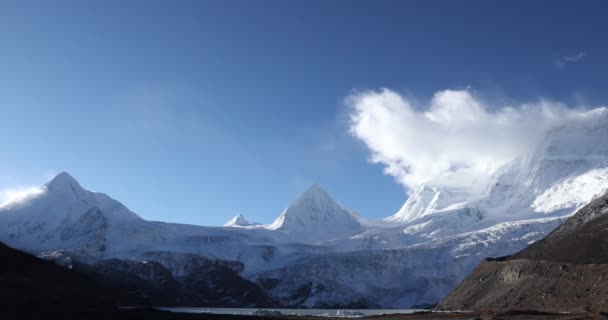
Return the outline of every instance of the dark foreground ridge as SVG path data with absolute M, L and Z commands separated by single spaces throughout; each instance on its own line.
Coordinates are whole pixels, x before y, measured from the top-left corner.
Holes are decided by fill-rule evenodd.
M 608 193 L 592 202 L 580 210 L 563 224 L 543 239 L 529 246 L 520 252 L 505 259 L 485 260 L 453 291 L 437 306 L 437 310 L 538 310 L 556 312 L 608 311 Z
M 158 319 L 177 320 L 200 319 L 225 320 L 240 320 L 251 319 L 266 320 L 275 319 L 320 320 L 318 317 L 261 316 L 245 316 L 174 313 L 147 308 L 121 308 L 121 306 L 137 303 L 128 292 L 98 283 L 94 279 L 73 270 L 63 268 L 20 251 L 8 247 L 0 243 L 0 305 L 0 319 L 143 319 L 154 320 Z M 511 312 L 503 313 L 483 312 L 461 313 L 437 313 L 425 312 L 408 315 L 393 315 L 369 317 L 371 319 L 409 319 L 414 320 L 437 319 L 558 319 L 568 320 L 575 319 L 607 319 L 604 314 L 596 313 L 574 314 L 553 314 L 534 312 Z

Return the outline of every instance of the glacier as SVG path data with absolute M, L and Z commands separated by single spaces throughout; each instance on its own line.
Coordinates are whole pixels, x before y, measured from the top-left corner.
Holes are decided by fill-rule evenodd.
M 35 193 L 0 206 L 0 241 L 69 267 L 76 261 L 105 269 L 111 259 L 139 262 L 152 261 L 163 266 L 176 278 L 185 278 L 210 261 L 220 264 L 258 285 L 282 307 L 354 307 L 405 308 L 436 303 L 460 282 L 484 258 L 511 254 L 546 235 L 582 206 L 608 190 L 608 109 L 598 108 L 552 128 L 533 150 L 486 172 L 469 172 L 466 168 L 422 185 L 413 190 L 399 211 L 381 220 L 367 219 L 337 202 L 317 184 L 304 192 L 272 222 L 267 224 L 250 223 L 240 214 L 221 227 L 198 226 L 145 220 L 117 201 L 104 194 L 87 191 L 69 174 L 61 173 Z

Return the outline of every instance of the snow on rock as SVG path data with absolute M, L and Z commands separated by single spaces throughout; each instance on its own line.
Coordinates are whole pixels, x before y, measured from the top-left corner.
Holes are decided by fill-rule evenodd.
M 392 250 L 359 250 L 314 256 L 299 260 L 284 267 L 259 273 L 253 277 L 269 290 L 271 294 L 287 304 L 318 308 L 339 308 L 346 305 L 353 305 L 363 308 L 408 308 L 415 305 L 435 303 L 452 289 L 484 258 L 490 256 L 496 257 L 523 249 L 530 243 L 539 239 L 559 225 L 563 221 L 559 218 L 544 218 L 522 221 L 506 222 L 481 230 Z
M 358 306 L 367 307 L 406 307 L 437 302 L 465 277 L 484 257 L 510 254 L 543 237 L 581 206 L 608 190 L 608 109 L 597 109 L 551 129 L 534 150 L 488 171 L 473 173 L 465 170 L 419 186 L 396 214 L 384 220 L 365 219 L 334 201 L 328 193 L 316 185 L 305 191 L 270 225 L 253 225 L 240 215 L 234 218 L 224 227 L 209 227 L 157 222 L 143 220 L 120 203 L 103 194 L 86 191 L 68 174 L 62 173 L 31 196 L 0 206 L 0 240 L 14 247 L 35 251 L 65 250 L 88 259 L 122 259 L 158 261 L 174 274 L 184 275 L 206 261 L 217 261 L 237 270 L 242 276 L 255 281 L 282 304 L 291 306 L 324 307 Z M 57 259 L 63 255 L 46 254 Z
M 253 225 L 241 214 L 238 214 L 223 225 L 225 226 L 223 227 L 243 227 L 249 226 Z
M 504 221 L 532 217 L 539 212 L 561 215 L 565 209 L 571 214 L 578 208 L 604 192 L 608 184 L 606 174 L 608 167 L 608 109 L 600 108 L 586 113 L 570 122 L 561 124 L 550 130 L 535 149 L 491 171 L 485 176 L 479 173 L 474 177 L 477 182 L 467 187 L 458 186 L 454 181 L 462 178 L 457 174 L 452 177 L 442 177 L 436 181 L 431 181 L 414 191 L 401 209 L 387 220 L 407 223 L 426 216 L 440 214 L 466 207 L 474 206 L 496 219 Z
M 552 186 L 539 195 L 532 204 L 532 207 L 536 212 L 549 213 L 565 209 L 580 208 L 608 191 L 608 168 L 602 169 L 595 169 L 578 176 L 569 177 L 558 183 Z
M 0 207 L 0 241 L 8 243 L 17 248 L 40 251 L 65 249 L 79 252 L 86 255 L 99 256 L 103 255 L 106 247 L 106 236 L 109 225 L 126 223 L 142 219 L 117 201 L 101 193 L 94 193 L 83 189 L 77 181 L 67 173 L 63 172 L 41 188 L 42 192 L 32 197 Z
M 464 180 L 471 181 L 470 188 L 464 187 L 462 174 L 431 181 L 414 191 L 399 212 L 385 220 L 395 224 L 366 230 L 355 236 L 333 240 L 327 243 L 340 248 L 340 252 L 299 261 L 277 270 L 266 271 L 257 275 L 262 283 L 273 283 L 271 290 L 275 296 L 297 305 L 317 306 L 321 303 L 334 304 L 363 302 L 370 306 L 395 307 L 408 307 L 415 304 L 436 302 L 451 290 L 484 257 L 511 254 L 546 235 L 580 207 L 608 190 L 608 109 L 601 108 L 553 128 L 540 142 L 536 149 L 490 171 L 486 175 L 478 174 Z
M 37 257 L 47 261 L 50 261 L 56 264 L 65 268 L 72 269 L 73 267 L 73 262 L 72 257 L 68 254 L 67 254 L 62 250 L 58 250 L 60 251 L 49 251 L 40 253 Z
M 357 215 L 353 212 L 343 207 L 331 198 L 329 194 L 318 185 L 314 185 L 303 193 L 270 225 L 265 228 L 288 234 L 292 239 L 302 242 L 312 243 L 353 236 L 361 232 L 362 227 Z
M 471 196 L 468 190 L 462 188 L 444 187 L 427 185 L 423 185 L 412 193 L 401 209 L 396 213 L 384 220 L 398 222 L 409 222 L 433 213 L 438 211 L 454 209 L 462 206 L 466 204 L 466 200 L 470 199 Z

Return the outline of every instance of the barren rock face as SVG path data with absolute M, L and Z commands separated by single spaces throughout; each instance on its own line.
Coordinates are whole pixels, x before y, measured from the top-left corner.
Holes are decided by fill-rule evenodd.
M 608 310 L 608 264 L 566 264 L 546 261 L 524 260 L 511 260 L 502 262 L 495 261 L 489 262 L 482 262 L 460 286 L 452 292 L 437 307 L 442 310 L 520 310 L 565 311 L 574 312 L 594 310 Z
M 581 209 L 574 215 L 567 220 L 558 228 L 543 239 L 531 245 L 527 248 L 514 255 L 511 259 L 525 259 L 542 260 L 580 264 L 591 263 L 608 263 L 608 193 Z
M 567 312 L 608 310 L 608 195 L 604 195 L 583 208 L 548 236 L 516 254 L 502 261 L 484 261 L 452 292 L 436 307 L 441 310 L 533 310 Z

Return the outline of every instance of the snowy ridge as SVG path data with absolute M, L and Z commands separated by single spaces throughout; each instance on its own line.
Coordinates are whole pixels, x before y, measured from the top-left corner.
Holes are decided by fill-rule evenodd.
M 185 276 L 204 261 L 215 261 L 238 271 L 242 276 L 255 281 L 283 305 L 317 307 L 356 305 L 375 307 L 408 307 L 412 305 L 437 302 L 464 278 L 483 257 L 510 254 L 543 237 L 579 208 L 608 190 L 608 109 L 599 109 L 550 130 L 535 149 L 486 172 L 471 173 L 465 170 L 419 186 L 397 213 L 384 220 L 366 219 L 341 205 L 319 186 L 314 185 L 303 193 L 270 225 L 251 224 L 241 215 L 237 215 L 223 227 L 209 227 L 146 221 L 116 201 L 103 194 L 86 191 L 68 174 L 62 173 L 31 196 L 0 207 L 0 240 L 12 246 L 45 254 L 69 266 L 74 258 L 93 261 L 112 258 L 157 261 L 177 276 Z M 73 253 L 68 260 L 63 252 Z
M 466 206 L 467 202 L 472 196 L 467 190 L 460 188 L 441 187 L 428 185 L 423 185 L 411 195 L 399 211 L 384 220 L 396 222 L 409 222 L 439 211 L 446 211 L 460 208 Z

